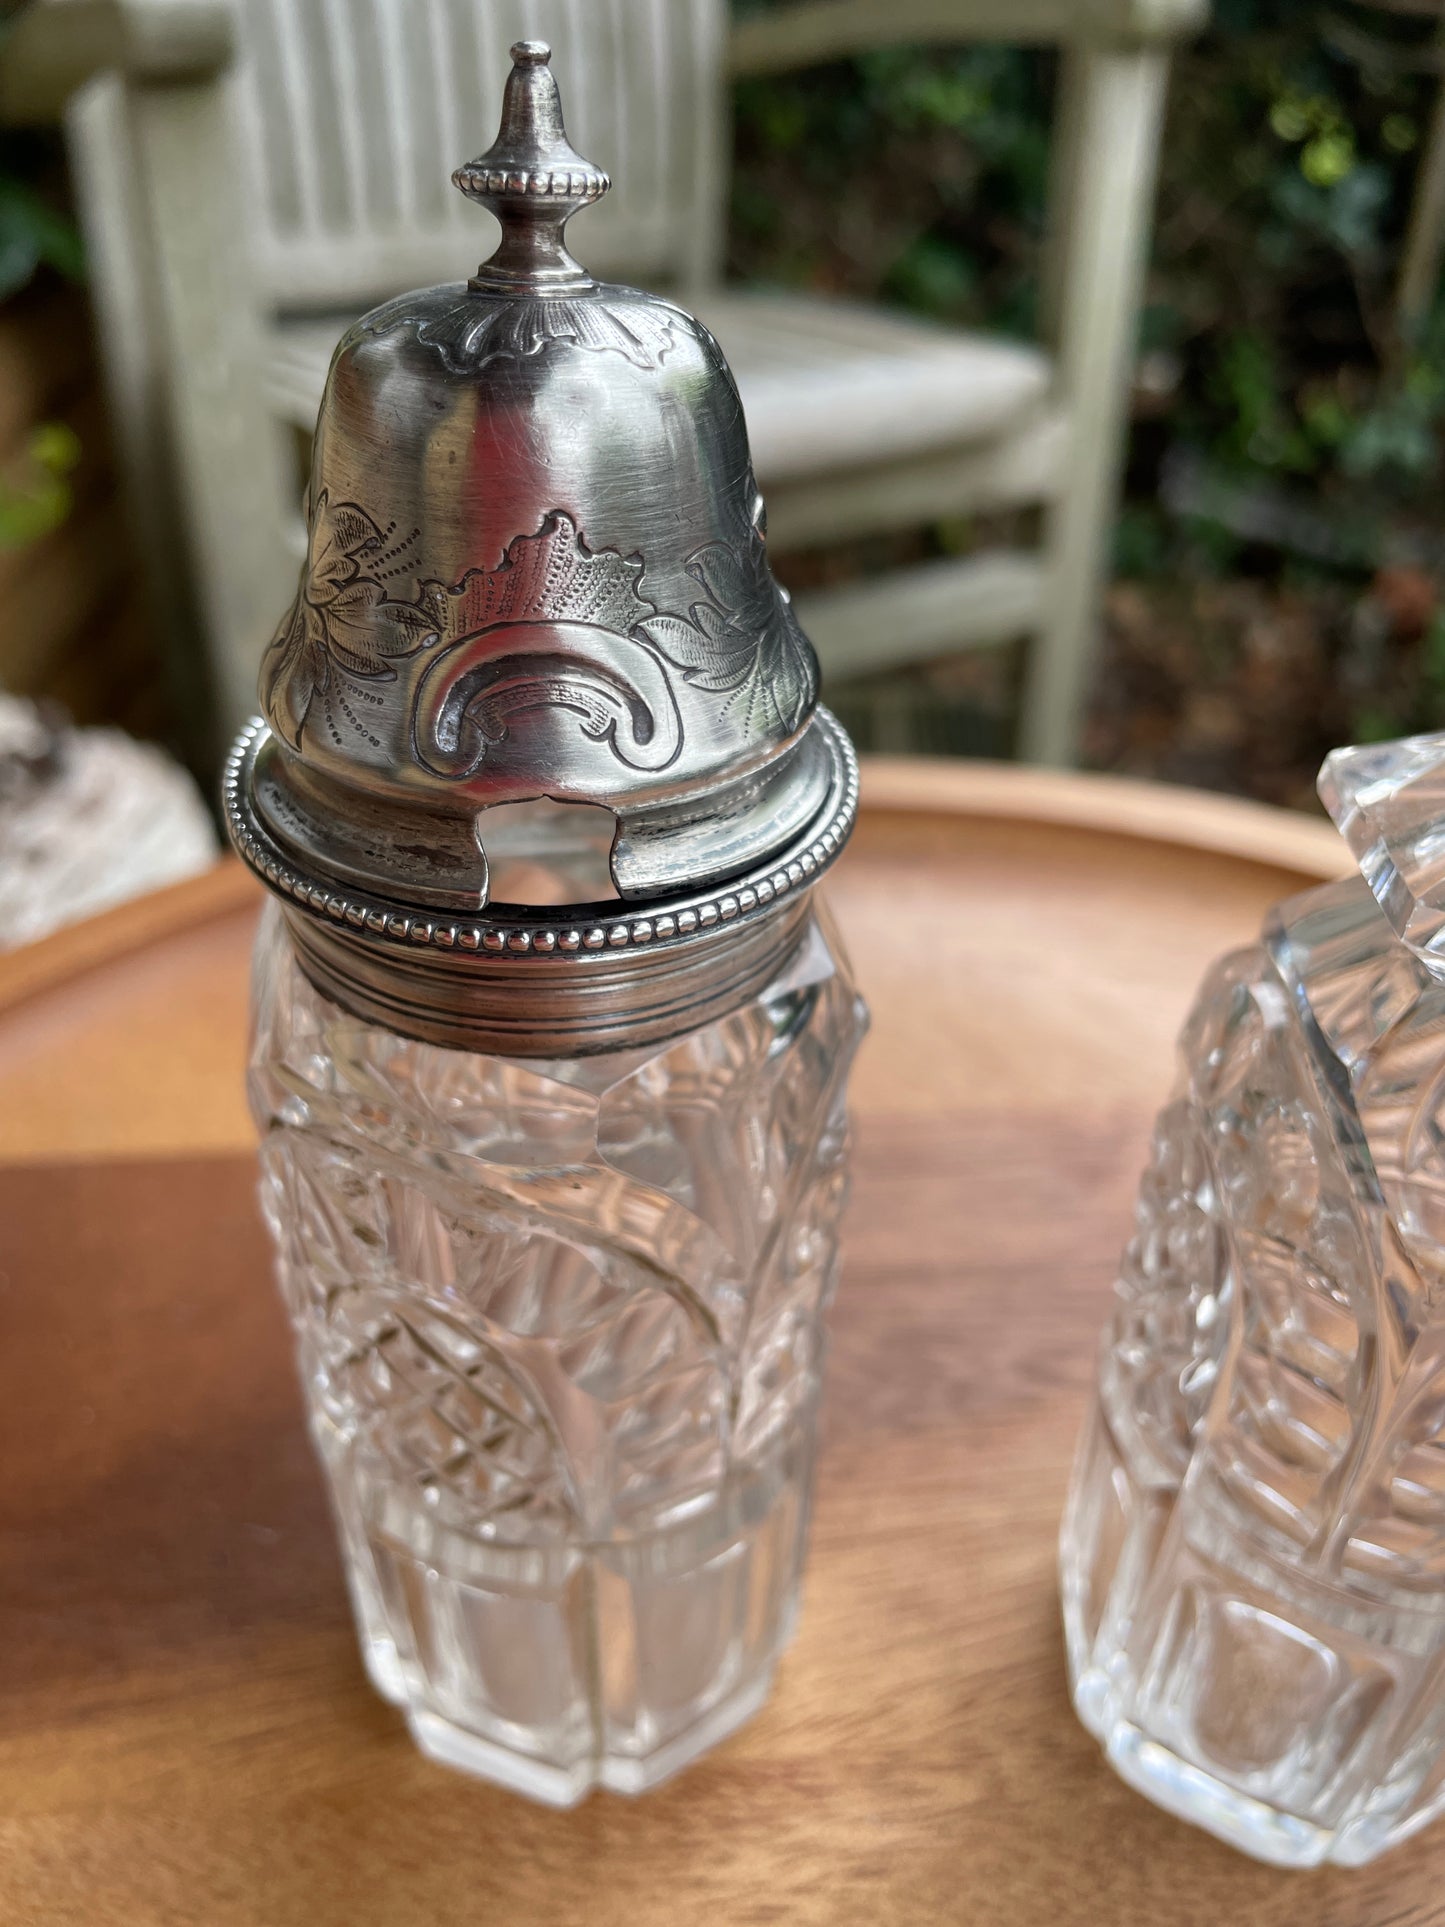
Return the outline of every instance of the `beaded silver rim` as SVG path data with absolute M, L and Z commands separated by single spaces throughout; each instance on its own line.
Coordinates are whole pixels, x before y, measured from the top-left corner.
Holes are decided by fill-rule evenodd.
M 423 946 L 470 955 L 583 959 L 636 947 L 686 943 L 728 925 L 766 915 L 781 899 L 811 886 L 839 855 L 855 825 L 859 794 L 858 764 L 850 740 L 832 713 L 820 705 L 813 714 L 833 759 L 832 808 L 825 825 L 764 866 L 703 893 L 655 902 L 644 915 L 626 905 L 578 922 L 535 920 L 535 913 L 508 914 L 500 909 L 475 921 L 445 919 L 335 888 L 297 869 L 257 819 L 250 802 L 250 773 L 257 753 L 272 732 L 259 716 L 242 730 L 227 760 L 223 778 L 223 803 L 228 834 L 238 854 L 269 888 L 317 916 L 398 947 Z

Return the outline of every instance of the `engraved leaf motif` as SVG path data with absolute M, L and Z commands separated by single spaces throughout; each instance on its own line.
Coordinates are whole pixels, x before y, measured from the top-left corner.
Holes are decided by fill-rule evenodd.
M 410 604 L 390 600 L 376 573 L 404 552 L 414 537 L 394 540 L 394 529 L 383 530 L 357 503 L 346 501 L 333 504 L 323 489 L 311 508 L 307 559 L 295 599 L 268 649 L 261 673 L 261 700 L 281 733 L 297 749 L 314 698 L 332 691 L 332 669 L 353 680 L 388 680 L 396 676 L 389 660 L 413 654 L 425 641 L 428 625 L 425 615 Z
M 424 641 L 441 645 L 418 686 L 413 722 L 414 743 L 423 766 L 448 777 L 469 775 L 493 746 L 509 735 L 512 717 L 540 707 L 576 711 L 585 737 L 609 744 L 612 754 L 629 767 L 657 771 L 670 765 L 682 746 L 681 722 L 668 672 L 646 636 L 645 622 L 656 610 L 640 593 L 643 559 L 613 550 L 589 550 L 572 516 L 556 509 L 546 515 L 537 534 L 513 538 L 496 569 L 471 570 L 453 586 L 423 582 L 416 607 L 425 613 Z M 547 652 L 547 666 L 537 665 L 537 650 Z
M 323 489 L 312 504 L 307 563 L 297 595 L 267 654 L 261 677 L 263 703 L 277 730 L 297 749 L 313 704 L 320 698 L 333 736 L 343 724 L 380 747 L 348 702 L 345 684 L 394 680 L 393 663 L 439 643 L 444 650 L 507 624 L 576 624 L 639 644 L 633 672 L 646 685 L 670 663 L 694 686 L 724 696 L 723 711 L 738 710 L 742 729 L 793 734 L 805 720 L 817 695 L 817 664 L 784 593 L 771 576 L 760 526 L 755 522 L 735 541 L 717 540 L 694 551 L 685 566 L 702 593 L 686 616 L 659 612 L 643 592 L 644 559 L 612 549 L 590 550 L 573 518 L 563 509 L 548 512 L 536 533 L 515 537 L 494 569 L 472 569 L 455 582 L 420 580 L 413 600 L 393 599 L 385 585 L 400 572 L 417 533 L 398 539 L 352 500 L 333 503 Z M 665 683 L 644 702 L 650 724 L 634 743 L 644 768 L 680 739 L 675 701 Z M 659 715 L 672 717 L 674 731 L 656 736 Z
M 382 538 L 380 528 L 356 503 L 345 502 L 332 506 L 328 491 L 321 491 L 311 525 L 309 572 L 313 600 L 322 601 L 327 590 L 335 591 L 355 577 L 359 567 L 359 558 L 380 546 Z
M 264 656 L 260 676 L 259 699 L 274 728 L 295 748 L 299 748 L 303 725 L 317 690 L 326 688 L 327 658 L 320 637 L 313 631 L 312 612 L 299 591 Z
M 380 584 L 363 577 L 342 587 L 321 612 L 331 657 L 351 673 L 364 678 L 392 678 L 396 672 L 389 666 L 389 659 L 410 654 L 424 638 L 428 625 L 418 618 L 412 605 L 388 601 Z
M 435 349 L 446 367 L 454 373 L 475 374 L 496 360 L 525 361 L 554 346 L 597 353 L 614 352 L 643 370 L 659 367 L 682 333 L 688 332 L 687 318 L 662 303 L 600 285 L 577 299 L 556 298 L 488 300 L 472 292 L 437 313 L 418 313 L 414 295 L 403 296 L 360 324 L 368 333 L 380 335 L 402 326 L 413 328 L 417 340 Z
M 513 538 L 497 568 L 471 570 L 455 586 L 432 580 L 422 583 L 416 605 L 392 605 L 400 622 L 416 624 L 420 641 L 436 639 L 446 643 L 504 623 L 547 622 L 585 624 L 626 638 L 654 615 L 654 607 L 638 593 L 644 565 L 639 557 L 625 557 L 615 550 L 588 550 L 574 520 L 561 510 L 549 513 L 537 534 Z
M 742 706 L 745 723 L 779 727 L 790 734 L 801 725 L 817 695 L 817 667 L 812 648 L 798 625 L 785 591 L 772 578 L 762 537 L 754 528 L 743 547 L 718 540 L 696 551 L 687 561 L 688 572 L 703 590 L 705 599 L 692 605 L 688 621 L 664 614 L 647 621 L 643 632 L 695 687 L 723 694 Z

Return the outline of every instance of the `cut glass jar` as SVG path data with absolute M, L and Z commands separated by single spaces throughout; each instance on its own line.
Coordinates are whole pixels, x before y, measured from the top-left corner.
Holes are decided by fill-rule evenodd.
M 712 336 L 669 302 L 593 281 L 562 246 L 565 220 L 608 186 L 567 144 L 545 46 L 518 43 L 496 144 L 454 179 L 502 220 L 502 243 L 471 281 L 401 297 L 359 321 L 338 344 L 317 424 L 301 587 L 261 667 L 262 717 L 241 735 L 226 773 L 225 808 L 235 846 L 276 895 L 258 938 L 249 1090 L 262 1141 L 263 1197 L 369 1671 L 430 1755 L 561 1805 L 600 1785 L 637 1793 L 688 1762 L 760 1704 L 793 1619 L 805 1546 L 820 1368 L 845 1184 L 844 1083 L 867 1018 L 813 887 L 848 839 L 858 798 L 847 736 L 817 702 L 817 662 L 770 570 L 737 389 Z
M 1223 959 L 1208 976 L 1182 1036 L 1180 1083 L 1160 1118 L 1100 1360 L 1098 1397 L 1081 1442 L 1062 1537 L 1063 1598 L 1075 1706 L 1121 1773 L 1160 1803 L 1262 1859 L 1289 1865 L 1360 1864 L 1426 1824 L 1445 1801 L 1445 736 L 1335 752 L 1323 767 L 1320 790 L 1362 873 L 1285 902 L 1269 916 L 1259 944 Z

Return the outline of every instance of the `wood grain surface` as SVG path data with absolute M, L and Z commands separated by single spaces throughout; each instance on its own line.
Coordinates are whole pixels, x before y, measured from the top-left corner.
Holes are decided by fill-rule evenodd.
M 1254 812 L 1242 854 L 1238 818 L 1212 832 L 1208 800 L 1184 799 L 1140 789 L 1124 810 L 1079 777 L 1038 786 L 1025 773 L 873 768 L 859 837 L 829 888 L 876 1018 L 856 1079 L 857 1170 L 829 1377 L 814 1545 L 800 1633 L 768 1705 L 750 1727 L 668 1787 L 636 1803 L 601 1795 L 569 1815 L 544 1811 L 427 1763 L 364 1682 L 253 1200 L 249 1129 L 238 1096 L 253 890 L 233 869 L 0 962 L 0 1799 L 0 1920 L 7 1927 L 431 1927 L 431 1923 L 969 1923 L 1210 1927 L 1419 1927 L 1445 1918 L 1445 1829 L 1359 1873 L 1285 1874 L 1259 1867 L 1154 1810 L 1115 1779 L 1067 1706 L 1055 1591 L 1054 1539 L 1070 1454 L 1152 1112 L 1168 1084 L 1171 1037 L 1210 955 L 1251 936 L 1268 902 L 1342 866 L 1328 831 Z

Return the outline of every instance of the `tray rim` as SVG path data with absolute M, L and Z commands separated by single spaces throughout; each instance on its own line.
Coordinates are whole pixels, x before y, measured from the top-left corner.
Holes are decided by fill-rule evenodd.
M 1328 821 L 1244 799 L 1134 778 L 981 761 L 874 756 L 862 758 L 862 816 L 900 814 L 1007 820 L 1065 831 L 1111 835 L 1248 861 L 1292 873 L 1305 881 L 1325 881 L 1349 874 L 1354 866 L 1342 841 Z M 239 859 L 227 854 L 208 870 L 67 925 L 32 943 L 0 954 L 0 1015 L 124 956 L 236 913 L 260 899 L 261 887 Z

